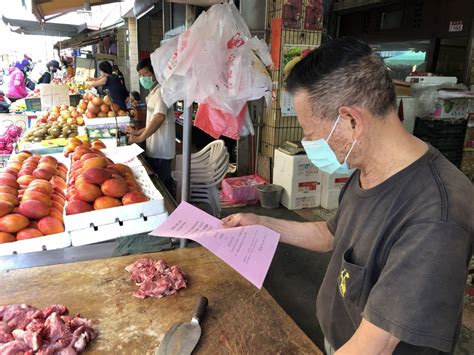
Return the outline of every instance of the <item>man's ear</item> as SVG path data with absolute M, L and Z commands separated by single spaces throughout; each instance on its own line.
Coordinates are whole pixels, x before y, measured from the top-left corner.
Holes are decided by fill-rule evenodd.
M 362 134 L 365 127 L 365 122 L 363 118 L 364 116 L 361 109 L 357 107 L 349 106 L 344 106 L 339 109 L 339 114 L 342 120 L 348 128 L 349 126 L 352 131 L 352 136 L 353 140 L 359 139 Z

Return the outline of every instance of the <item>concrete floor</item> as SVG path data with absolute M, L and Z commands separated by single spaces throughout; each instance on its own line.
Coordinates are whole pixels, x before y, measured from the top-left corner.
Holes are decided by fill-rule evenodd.
M 309 251 L 281 243 L 278 247 L 265 281 L 264 286 L 275 299 L 320 349 L 324 349 L 323 336 L 316 317 L 316 297 L 322 281 L 331 256 L 330 253 L 322 254 Z M 222 217 L 238 212 L 259 214 L 281 219 L 297 221 L 319 221 L 323 220 L 314 209 L 301 210 L 296 213 L 281 206 L 276 209 L 264 209 L 257 205 L 234 208 L 224 208 L 221 213 Z
M 298 325 L 313 341 L 320 349 L 324 350 L 324 342 L 322 332 L 316 317 L 316 309 L 315 305 L 317 293 L 321 284 L 332 253 L 321 254 L 284 244 L 280 244 L 278 248 L 265 281 L 264 286 L 275 299 Z M 222 217 L 238 212 L 251 213 L 295 221 L 320 221 L 329 219 L 335 214 L 335 210 L 328 211 L 320 208 L 290 211 L 283 207 L 269 210 L 256 205 L 232 208 L 222 208 Z M 474 298 L 466 297 L 463 325 L 454 355 L 474 355 Z

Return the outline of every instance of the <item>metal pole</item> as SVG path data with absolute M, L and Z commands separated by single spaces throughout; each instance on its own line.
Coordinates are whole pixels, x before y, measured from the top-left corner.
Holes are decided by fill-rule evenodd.
M 190 177 L 191 159 L 192 119 L 191 108 L 186 101 L 184 101 L 183 124 L 183 135 L 182 168 L 182 180 L 181 201 L 188 201 L 190 193 Z M 182 248 L 186 247 L 187 243 L 187 239 L 180 239 L 180 247 Z
M 184 100 L 183 125 L 183 140 L 182 163 L 182 182 L 181 201 L 188 201 L 190 193 L 190 173 L 191 163 L 192 123 L 192 115 L 191 108 L 192 104 Z M 186 28 L 190 27 L 194 21 L 196 12 L 194 6 L 186 5 L 186 14 L 185 12 L 186 20 Z M 180 248 L 184 248 L 187 244 L 187 239 L 180 239 Z

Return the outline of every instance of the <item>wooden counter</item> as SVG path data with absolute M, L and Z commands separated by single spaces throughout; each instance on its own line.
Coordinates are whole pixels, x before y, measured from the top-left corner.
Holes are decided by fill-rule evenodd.
M 177 295 L 158 299 L 150 298 L 143 300 L 131 296 L 137 286 L 128 280 L 128 274 L 123 268 L 142 256 L 130 256 L 1 272 L 0 305 L 26 303 L 40 308 L 52 304 L 65 304 L 72 314 L 79 313 L 84 317 L 92 319 L 99 332 L 99 337 L 89 345 L 86 352 L 90 354 L 152 354 L 171 325 L 176 322 L 189 321 L 199 294 L 209 298 L 209 308 L 202 324 L 203 334 L 194 354 L 322 354 L 320 351 L 266 291 L 257 289 L 232 269 L 202 247 L 197 247 L 143 255 L 157 260 L 162 258 L 170 265 L 178 264 L 186 274 L 189 282 L 188 289 L 179 291 Z

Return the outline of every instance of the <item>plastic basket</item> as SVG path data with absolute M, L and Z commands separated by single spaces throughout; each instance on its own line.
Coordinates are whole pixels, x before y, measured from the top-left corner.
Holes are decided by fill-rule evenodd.
M 468 120 L 464 119 L 452 119 L 446 120 L 438 119 L 427 117 L 421 118 L 417 117 L 415 121 L 414 131 L 414 135 L 418 137 L 436 137 L 441 136 L 460 137 L 464 138 L 466 132 Z
M 0 154 L 0 167 L 2 168 L 6 166 L 10 158 L 10 154 Z
M 268 183 L 265 179 L 255 173 L 254 175 L 243 176 L 239 177 L 227 178 L 222 181 L 222 193 L 224 200 L 233 203 L 240 203 L 253 204 L 259 202 L 259 196 L 257 190 L 257 186 Z
M 28 111 L 40 111 L 42 110 L 41 103 L 41 99 L 39 98 L 26 98 L 25 101 L 26 107 Z
M 70 106 L 77 106 L 82 98 L 82 95 L 78 94 L 73 94 L 75 95 L 69 95 L 70 101 Z

